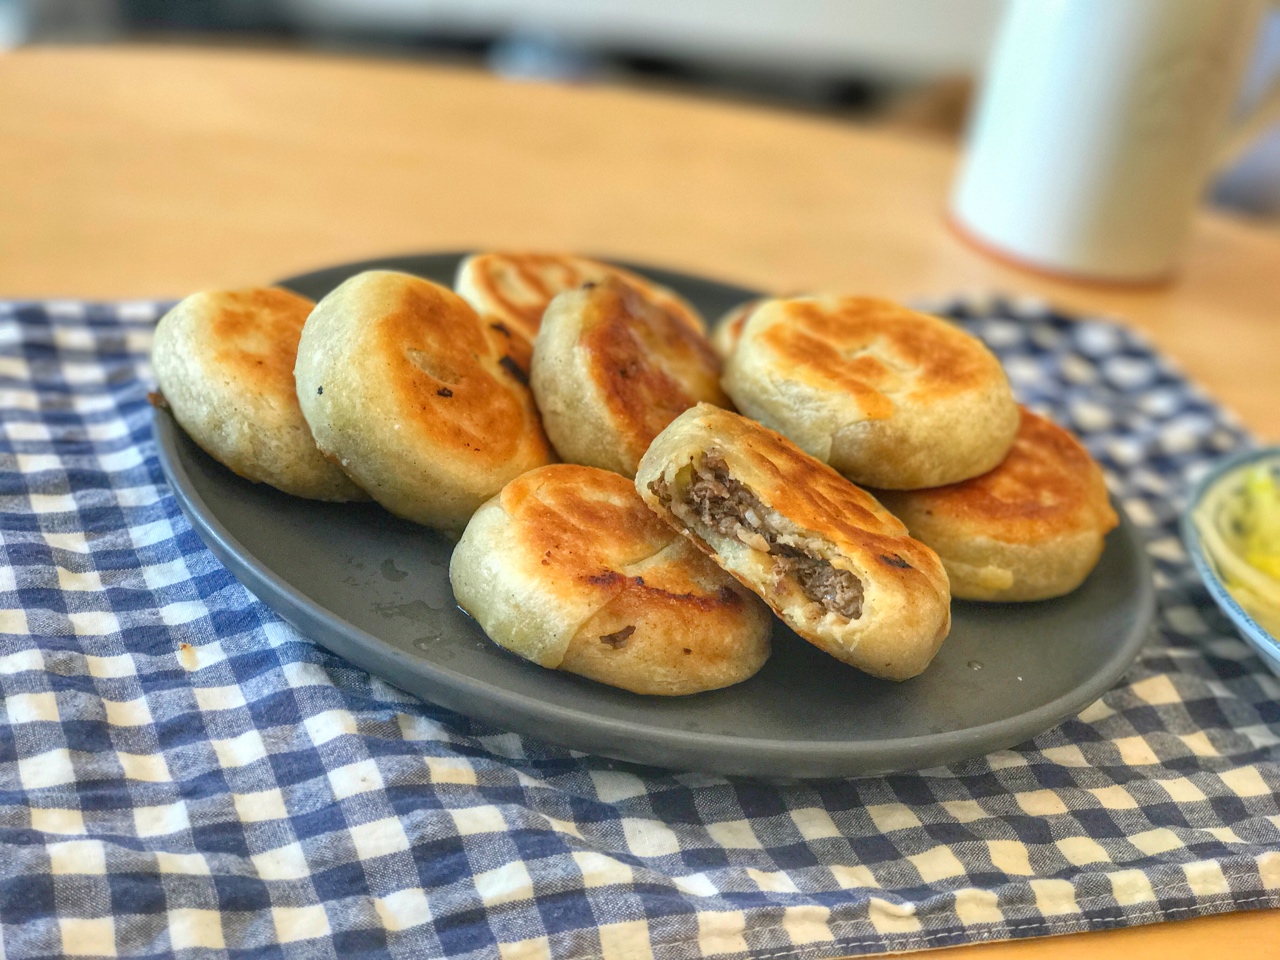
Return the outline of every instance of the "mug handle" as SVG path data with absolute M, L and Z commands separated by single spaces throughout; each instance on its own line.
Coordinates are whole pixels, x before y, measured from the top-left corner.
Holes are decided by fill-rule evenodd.
M 1233 165 L 1251 146 L 1256 139 L 1263 134 L 1274 124 L 1280 121 L 1280 74 L 1276 75 L 1250 113 L 1231 128 L 1214 154 L 1211 164 L 1211 171 L 1217 175 Z M 1269 6 L 1280 7 L 1280 0 L 1271 0 Z

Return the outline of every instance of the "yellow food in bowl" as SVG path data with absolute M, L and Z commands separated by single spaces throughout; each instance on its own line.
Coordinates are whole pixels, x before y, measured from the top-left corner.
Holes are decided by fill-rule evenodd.
M 1255 463 L 1224 476 L 1207 491 L 1192 514 L 1206 556 L 1233 597 L 1260 626 L 1274 637 L 1280 637 L 1280 480 L 1277 476 L 1280 461 Z

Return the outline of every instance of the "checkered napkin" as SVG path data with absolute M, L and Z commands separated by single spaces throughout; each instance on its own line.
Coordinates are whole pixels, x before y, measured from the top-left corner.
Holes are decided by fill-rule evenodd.
M 1173 523 L 1188 483 L 1216 457 L 1247 440 L 1234 422 L 1135 335 L 1101 320 L 1072 320 L 1034 303 L 968 301 L 938 304 L 999 352 L 1021 399 L 1075 429 L 1106 468 L 1113 488 L 1147 536 L 1161 599 L 1157 634 L 1119 686 L 1074 719 L 1018 748 L 950 767 L 891 777 L 774 784 L 626 766 L 489 728 L 401 693 L 307 641 L 256 600 L 211 556 L 179 512 L 157 465 L 147 402 L 147 349 L 158 304 L 0 303 L 0 748 L 0 956 L 497 957 L 504 960 L 834 956 L 1063 933 L 1280 904 L 1280 687 L 1216 611 L 1190 570 Z

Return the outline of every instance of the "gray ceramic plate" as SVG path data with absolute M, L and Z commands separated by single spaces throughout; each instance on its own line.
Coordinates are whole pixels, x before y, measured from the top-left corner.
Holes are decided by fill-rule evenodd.
M 772 658 L 758 675 L 735 688 L 683 698 L 646 698 L 535 666 L 498 649 L 453 602 L 447 575 L 450 541 L 368 505 L 333 505 L 297 499 L 238 478 L 199 450 L 166 414 L 156 413 L 156 435 L 161 465 L 184 512 L 209 547 L 250 590 L 308 637 L 406 691 L 488 723 L 580 750 L 644 764 L 766 777 L 844 776 L 909 770 L 962 760 L 1022 742 L 1078 712 L 1117 682 L 1146 639 L 1153 611 L 1153 588 L 1140 537 L 1126 518 L 1110 536 L 1099 566 L 1078 591 L 1063 599 L 1020 605 L 955 603 L 953 632 L 924 676 L 899 684 L 874 679 L 836 662 L 776 624 Z M 317 299 L 347 276 L 376 264 L 450 283 L 458 257 L 433 254 L 350 265 L 290 279 L 284 284 Z M 710 318 L 752 295 L 749 291 L 671 272 L 639 269 L 683 293 Z

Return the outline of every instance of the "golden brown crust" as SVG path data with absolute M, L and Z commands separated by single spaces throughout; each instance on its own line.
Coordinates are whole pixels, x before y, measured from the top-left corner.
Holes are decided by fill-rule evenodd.
M 596 286 L 589 294 L 580 343 L 586 353 L 589 374 L 617 419 L 619 429 L 642 453 L 657 434 L 675 417 L 701 400 L 725 407 L 730 403 L 719 386 L 720 361 L 704 337 L 666 311 L 655 308 L 625 284 L 611 277 Z
M 1101 470 L 1080 443 L 1063 428 L 1021 407 L 1019 431 L 1008 456 L 998 467 L 978 477 L 942 487 L 912 491 L 882 491 L 878 494 L 918 537 L 937 549 L 950 573 L 955 596 L 972 599 L 1027 600 L 1060 595 L 1076 588 L 1101 554 L 1104 535 L 1119 523 L 1111 506 Z
M 623 268 L 568 254 L 521 252 L 489 252 L 470 256 L 461 263 L 455 285 L 457 291 L 483 315 L 504 323 L 532 339 L 538 331 L 546 308 L 558 294 L 614 276 L 630 284 L 655 306 L 670 313 L 694 329 L 701 331 L 705 325 L 695 309 L 672 291 Z
M 153 367 L 169 408 L 179 423 L 202 449 L 243 478 L 270 484 L 292 495 L 335 501 L 366 499 L 366 494 L 318 453 L 296 397 L 293 370 L 301 332 L 314 304 L 307 298 L 278 288 L 255 288 L 242 290 L 201 292 L 185 299 L 165 315 L 158 324 L 152 352 Z
M 458 601 L 499 644 L 546 667 L 562 669 L 638 693 L 685 694 L 725 686 L 755 674 L 768 655 L 769 615 L 759 601 L 697 552 L 646 507 L 629 480 L 609 471 L 562 463 L 531 471 L 514 480 L 477 512 L 454 553 L 450 576 Z
M 553 458 L 527 383 L 528 343 L 520 335 L 482 318 L 453 291 L 418 277 L 387 271 L 368 271 L 347 280 L 319 303 L 304 327 L 295 374 L 299 401 L 318 445 L 392 513 L 445 530 L 461 531 L 473 511 L 512 478 Z
M 1013 543 L 1035 543 L 1067 530 L 1081 528 L 1111 530 L 1119 521 L 1109 503 L 1101 471 L 1082 445 L 1066 430 L 1025 408 L 1020 408 L 1020 426 L 1012 448 L 1000 466 L 981 476 L 952 485 L 916 491 L 888 493 L 895 502 L 901 500 L 946 517 L 969 533 Z
M 293 383 L 293 368 L 302 328 L 315 303 L 310 299 L 279 288 L 258 288 L 233 291 L 221 291 L 210 294 L 209 334 L 214 346 L 214 359 L 234 374 L 244 388 L 271 397 L 281 404 L 298 408 Z
M 526 473 L 503 488 L 498 501 L 504 511 L 522 530 L 518 560 L 532 573 L 539 567 L 556 578 L 556 588 L 575 593 L 590 589 L 614 599 L 627 592 L 643 604 L 691 606 L 706 614 L 720 608 L 741 609 L 742 597 L 721 595 L 720 582 L 703 564 L 693 568 L 676 565 L 651 570 L 647 577 L 634 577 L 624 573 L 675 543 L 673 532 L 643 504 L 630 481 L 614 473 L 580 465 L 557 464 Z
M 846 392 L 857 400 L 868 420 L 890 417 L 896 402 L 910 401 L 925 404 L 965 391 L 985 388 L 999 367 L 993 356 L 976 347 L 973 338 L 945 322 L 889 301 L 863 297 L 844 297 L 824 305 L 808 299 L 791 300 L 784 308 L 788 321 L 770 326 L 762 337 L 783 364 L 832 389 Z
M 480 469 L 490 469 L 508 461 L 528 439 L 528 360 L 531 350 L 520 334 L 503 335 L 481 319 L 446 288 L 425 282 L 403 284 L 393 308 L 368 320 L 372 349 L 386 358 L 387 388 L 394 393 L 403 422 L 442 455 L 464 456 Z
M 727 360 L 736 348 L 746 324 L 751 314 L 766 298 L 761 297 L 749 300 L 727 311 L 714 326 L 711 339 L 712 345 L 722 360 Z
M 760 595 L 797 633 L 838 658 L 880 676 L 903 680 L 924 670 L 950 628 L 947 576 L 934 551 L 908 535 L 905 525 L 871 496 L 779 434 L 745 417 L 703 404 L 678 417 L 653 443 L 637 471 L 636 486 L 647 504 L 737 578 Z M 710 456 L 725 463 L 728 474 L 747 488 L 763 505 L 781 515 L 800 541 L 819 542 L 823 557 L 835 567 L 855 574 L 865 593 L 864 614 L 854 619 L 841 618 L 803 602 L 790 587 L 777 581 L 768 555 L 732 538 L 709 536 L 682 503 L 696 465 Z
M 560 295 L 547 310 L 536 343 L 531 383 L 549 436 L 562 459 L 608 469 L 630 476 L 650 442 L 672 419 L 701 400 L 727 406 L 729 402 L 719 385 L 720 361 L 704 337 L 664 310 L 658 309 L 626 283 L 612 277 Z
M 934 486 L 975 476 L 995 466 L 1007 451 L 1017 427 L 1017 412 L 1008 383 L 997 359 L 978 340 L 941 319 L 912 311 L 892 302 L 860 297 L 801 298 L 767 301 L 750 313 L 739 343 L 725 366 L 724 388 L 739 409 L 783 433 L 857 483 L 897 489 Z

